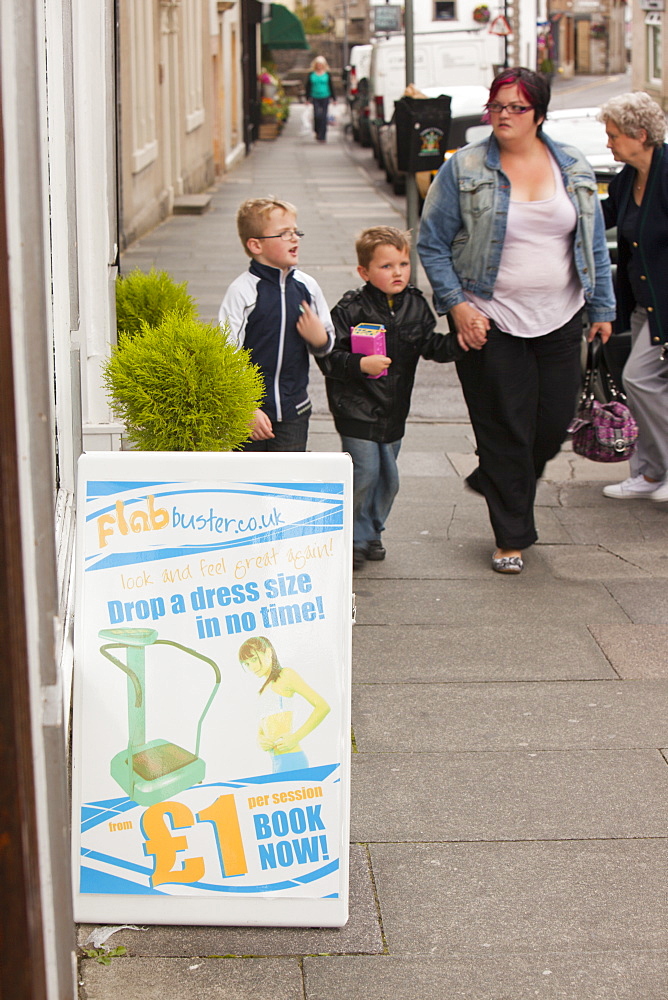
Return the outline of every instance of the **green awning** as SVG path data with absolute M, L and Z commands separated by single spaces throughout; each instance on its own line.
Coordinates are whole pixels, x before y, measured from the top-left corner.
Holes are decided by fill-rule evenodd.
M 310 47 L 306 39 L 303 27 L 298 17 L 280 3 L 272 3 L 271 19 L 262 23 L 261 28 L 261 34 L 262 44 L 271 49 L 309 49 Z

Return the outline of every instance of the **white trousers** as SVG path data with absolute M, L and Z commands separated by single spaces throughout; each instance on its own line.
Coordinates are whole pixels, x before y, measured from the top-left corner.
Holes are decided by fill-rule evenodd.
M 662 480 L 668 472 L 668 361 L 661 361 L 662 345 L 652 344 L 646 310 L 637 306 L 631 316 L 632 348 L 623 372 L 623 382 L 629 405 L 638 424 L 639 432 L 637 448 L 630 460 L 631 476 L 644 475 L 650 479 Z

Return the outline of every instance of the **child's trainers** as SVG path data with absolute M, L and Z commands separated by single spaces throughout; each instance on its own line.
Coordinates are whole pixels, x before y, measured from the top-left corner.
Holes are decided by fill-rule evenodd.
M 366 558 L 370 561 L 381 561 L 385 559 L 386 554 L 386 550 L 380 540 L 373 540 L 369 542 L 367 549 Z
M 608 485 L 603 488 L 603 494 L 608 497 L 621 499 L 648 498 L 662 485 L 661 482 L 648 482 L 642 474 L 635 477 L 631 477 L 620 483 Z

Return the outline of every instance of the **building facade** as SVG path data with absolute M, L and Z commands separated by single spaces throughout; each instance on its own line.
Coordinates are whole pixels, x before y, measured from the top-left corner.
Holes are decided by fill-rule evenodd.
M 608 74 L 624 72 L 627 64 L 626 35 L 626 3 L 622 0 L 549 0 L 548 14 L 553 44 L 555 69 L 567 77 L 577 74 Z
M 243 54 L 244 46 L 241 0 L 160 0 L 156 5 L 148 0 L 120 0 L 118 41 L 119 61 L 118 88 L 118 112 L 120 136 L 120 231 L 122 248 L 169 216 L 178 197 L 204 191 L 245 155 Z
M 642 0 L 633 4 L 631 27 L 631 47 L 632 89 L 645 91 L 659 103 L 664 110 L 668 110 L 668 48 L 666 44 L 666 21 L 665 0 Z
M 0 7 L 0 220 L 0 410 L 0 629 L 4 654 L 0 662 L 0 745 L 3 749 L 3 780 L 0 784 L 0 883 L 3 888 L 0 939 L 20 944 L 0 952 L 0 996 L 5 1000 L 74 1000 L 77 994 L 76 955 L 71 899 L 67 749 L 71 692 L 76 469 L 81 451 L 118 449 L 121 428 L 114 420 L 101 379 L 115 337 L 115 286 L 121 245 L 163 219 L 181 193 L 203 189 L 244 155 L 251 136 L 262 6 L 254 0 L 4 0 Z

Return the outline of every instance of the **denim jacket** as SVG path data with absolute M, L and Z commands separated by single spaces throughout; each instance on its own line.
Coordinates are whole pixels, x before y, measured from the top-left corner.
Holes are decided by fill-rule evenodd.
M 500 165 L 500 149 L 493 134 L 487 139 L 467 146 L 455 153 L 439 170 L 430 188 L 423 211 L 417 248 L 434 293 L 435 307 L 440 316 L 465 299 L 464 289 L 486 299 L 492 298 L 504 243 L 510 195 L 510 184 Z M 559 166 L 567 193 L 577 212 L 577 223 L 574 241 L 575 264 L 584 293 L 590 322 L 612 321 L 615 317 L 615 304 L 603 217 L 598 197 L 595 177 L 585 158 L 576 148 L 558 143 L 539 133 Z

